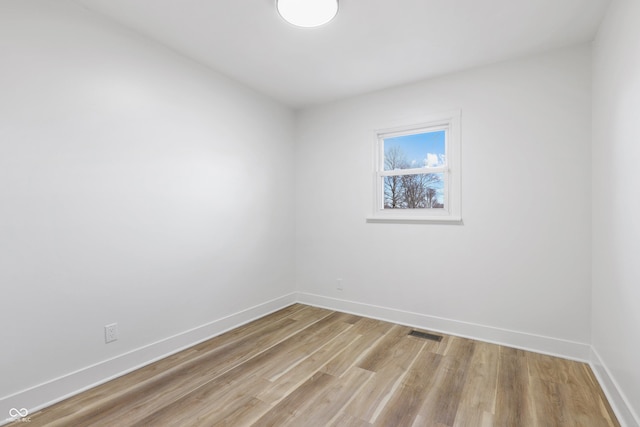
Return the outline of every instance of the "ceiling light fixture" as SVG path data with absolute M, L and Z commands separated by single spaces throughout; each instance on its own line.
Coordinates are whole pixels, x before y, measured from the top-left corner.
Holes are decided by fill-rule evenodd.
M 309 28 L 310 27 L 316 27 L 327 23 L 333 19 L 336 15 L 338 10 L 338 0 L 276 0 L 276 5 L 278 12 L 283 19 L 296 26 Z

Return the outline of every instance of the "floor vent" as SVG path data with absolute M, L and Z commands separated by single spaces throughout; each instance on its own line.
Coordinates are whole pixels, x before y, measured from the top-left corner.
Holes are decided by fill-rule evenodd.
M 441 341 L 443 337 L 441 336 L 428 333 L 414 330 L 412 330 L 409 334 L 410 336 L 414 336 L 420 338 L 426 339 L 439 342 Z

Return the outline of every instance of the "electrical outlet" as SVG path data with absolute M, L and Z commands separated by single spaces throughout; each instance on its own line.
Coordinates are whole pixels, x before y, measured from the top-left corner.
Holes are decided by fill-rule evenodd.
M 336 281 L 336 289 L 340 291 L 342 291 L 344 289 L 343 286 L 343 279 L 341 278 L 337 278 Z
M 105 326 L 105 343 L 109 343 L 118 339 L 118 327 L 117 323 L 113 323 Z

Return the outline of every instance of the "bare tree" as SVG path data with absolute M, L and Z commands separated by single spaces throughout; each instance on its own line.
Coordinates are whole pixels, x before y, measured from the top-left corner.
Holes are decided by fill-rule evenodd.
M 437 207 L 438 203 L 437 197 L 437 193 L 435 189 L 431 187 L 427 187 L 426 196 L 426 207 L 429 208 L 433 208 Z
M 402 188 L 402 198 L 406 208 L 424 208 L 431 207 L 426 203 L 430 193 L 433 189 L 431 186 L 440 180 L 437 174 L 416 174 L 414 175 L 405 175 L 401 176 Z
M 400 208 L 402 204 L 402 176 L 388 176 L 384 178 L 385 192 L 385 208 Z M 395 146 L 385 151 L 385 170 L 391 170 L 407 168 L 408 163 L 400 147 Z
M 430 208 L 437 207 L 438 203 L 436 190 L 432 186 L 440 181 L 439 175 L 435 174 L 410 174 L 406 175 L 388 176 L 384 178 L 384 208 L 399 208 L 410 209 L 419 208 Z M 409 168 L 409 163 L 400 147 L 394 146 L 385 151 L 385 170 L 390 170 L 405 169 Z

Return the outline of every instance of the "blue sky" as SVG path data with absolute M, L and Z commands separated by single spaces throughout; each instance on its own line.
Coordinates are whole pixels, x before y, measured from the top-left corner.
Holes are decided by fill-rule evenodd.
M 436 166 L 439 158 L 443 157 L 445 153 L 445 130 L 432 132 L 383 139 L 385 152 L 390 148 L 397 146 L 401 148 L 412 167 L 424 167 L 428 158 L 432 166 Z

